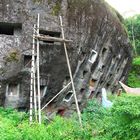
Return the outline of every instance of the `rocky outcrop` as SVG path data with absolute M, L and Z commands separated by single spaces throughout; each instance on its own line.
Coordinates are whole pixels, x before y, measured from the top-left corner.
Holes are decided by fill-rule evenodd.
M 19 109 L 23 109 L 28 108 L 29 102 L 30 67 L 33 27 L 36 23 L 37 13 L 40 13 L 40 33 L 57 37 L 61 36 L 60 24 L 58 15 L 63 15 L 65 35 L 67 39 L 73 40 L 74 41 L 67 46 L 77 94 L 79 104 L 81 109 L 85 106 L 86 101 L 90 98 L 97 97 L 100 95 L 102 86 L 114 94 L 119 87 L 118 81 L 126 81 L 132 58 L 132 51 L 127 34 L 123 25 L 121 16 L 106 3 L 102 0 L 81 0 L 83 1 L 75 0 L 25 0 L 27 1 L 19 0 L 0 0 L 0 28 L 1 70 L 0 68 L 1 76 L 1 85 L 0 92 L 1 100 L 1 105 L 8 106 L 12 106 Z M 70 80 L 67 66 L 63 46 L 63 44 L 52 42 L 41 42 L 40 43 L 40 62 L 41 82 L 42 106 L 61 90 Z M 72 95 L 72 91 L 71 87 L 69 87 L 47 107 L 45 111 L 49 114 L 55 113 L 67 116 L 75 110 L 75 103 Z

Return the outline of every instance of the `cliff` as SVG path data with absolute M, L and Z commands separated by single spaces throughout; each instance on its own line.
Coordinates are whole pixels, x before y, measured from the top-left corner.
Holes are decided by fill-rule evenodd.
M 29 104 L 30 76 L 30 66 L 32 42 L 33 26 L 36 22 L 38 12 L 40 15 L 40 33 L 56 37 L 60 37 L 61 35 L 60 24 L 58 15 L 62 15 L 64 23 L 64 29 L 66 38 L 74 41 L 67 46 L 75 85 L 79 105 L 81 109 L 85 106 L 86 101 L 90 98 L 99 97 L 101 92 L 101 88 L 105 88 L 110 92 L 115 93 L 119 87 L 118 81 L 125 81 L 127 78 L 128 72 L 130 68 L 132 57 L 132 49 L 126 32 L 122 22 L 123 21 L 122 17 L 105 2 L 102 0 L 28 0 L 25 1 L 21 0 L 0 0 L 0 44 L 1 54 L 0 58 L 1 62 L 1 73 L 0 104 L 6 107 L 11 106 L 20 109 L 24 109 L 28 108 Z M 40 73 L 41 80 L 42 106 L 59 92 L 70 80 L 63 47 L 63 44 L 52 42 L 40 42 Z M 51 103 L 49 105 L 45 110 L 49 114 L 55 113 L 68 116 L 70 114 L 76 109 L 71 87 L 68 87 L 62 94 Z

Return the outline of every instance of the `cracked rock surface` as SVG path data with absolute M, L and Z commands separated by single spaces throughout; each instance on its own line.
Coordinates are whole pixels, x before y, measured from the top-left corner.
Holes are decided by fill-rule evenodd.
M 119 88 L 118 81 L 126 81 L 132 60 L 132 48 L 128 39 L 128 36 L 125 30 L 122 17 L 106 3 L 102 0 L 81 0 L 83 1 L 75 0 L 28 0 L 24 1 L 22 0 L 0 0 L 0 65 L 1 63 L 0 72 L 0 81 L 1 85 L 0 92 L 0 102 L 1 106 L 18 108 L 20 110 L 24 110 L 29 107 L 30 73 L 30 67 L 33 29 L 33 25 L 36 24 L 38 12 L 40 15 L 40 33 L 43 34 L 55 37 L 61 37 L 61 30 L 60 26 L 59 15 L 62 15 L 64 27 L 65 37 L 69 39 L 74 41 L 67 44 L 68 53 L 72 70 L 76 92 L 80 109 L 84 108 L 88 99 L 96 97 L 100 97 L 101 90 L 104 86 L 109 92 L 115 93 Z M 40 41 L 40 79 L 41 83 L 40 87 L 42 96 L 41 101 L 43 106 L 65 86 L 70 82 L 70 80 L 64 51 L 63 44 L 54 42 L 50 42 Z M 74 112 L 76 108 L 71 86 L 70 86 L 51 103 L 45 109 L 46 114 L 51 117 L 56 114 L 68 116 Z

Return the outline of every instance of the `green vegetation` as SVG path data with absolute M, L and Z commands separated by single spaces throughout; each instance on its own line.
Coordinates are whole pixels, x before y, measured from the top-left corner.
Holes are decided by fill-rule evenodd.
M 129 18 L 125 20 L 125 24 L 127 28 L 130 40 L 132 43 L 134 47 L 135 44 L 136 48 L 136 51 L 139 56 L 140 54 L 140 15 L 136 15 L 132 17 L 129 17 Z
M 140 87 L 140 57 L 136 57 L 138 58 L 134 58 L 132 65 L 132 68 L 129 74 L 128 81 L 128 85 L 132 87 Z
M 135 16 L 127 18 L 125 21 L 125 24 L 128 31 L 128 33 L 130 40 L 131 41 L 133 46 L 135 46 L 136 50 L 135 49 L 135 54 L 137 54 L 137 55 L 136 59 L 135 57 L 133 61 L 131 70 L 129 74 L 128 81 L 128 85 L 132 87 L 140 87 L 140 56 L 139 58 L 140 52 L 140 15 L 135 15 Z
M 8 55 L 3 59 L 7 62 L 18 62 L 19 61 L 20 55 L 18 50 L 12 50 L 12 51 L 8 53 Z
M 60 13 L 61 12 L 61 8 L 62 0 L 58 0 L 52 1 L 54 0 L 48 0 L 47 3 L 51 8 L 53 10 L 51 12 L 53 16 L 58 16 Z M 33 0 L 36 1 L 41 1 L 42 3 L 42 0 Z
M 61 6 L 62 0 L 57 0 L 55 4 L 52 8 L 52 13 L 54 16 L 58 16 L 60 11 L 61 11 Z
M 102 107 L 94 101 L 90 101 L 88 105 L 83 114 L 83 118 L 84 116 L 83 122 L 89 125 L 92 131 L 93 137 L 93 139 L 98 140 L 112 140 L 110 139 L 117 140 L 138 140 L 140 137 L 139 130 L 140 132 L 140 109 L 139 111 L 140 104 L 140 97 L 138 97 L 122 95 L 122 96 L 115 98 L 114 103 L 112 108 L 108 110 Z
M 57 117 L 49 124 L 44 121 L 41 125 L 39 125 L 36 123 L 29 125 L 28 120 L 27 114 L 23 113 L 20 113 L 11 109 L 6 109 L 0 108 L 0 136 L 1 140 L 71 140 L 80 139 L 78 140 L 85 139 L 89 139 L 93 136 L 85 129 L 80 129 L 80 127 L 77 121 L 69 119 Z
M 123 95 L 114 100 L 114 106 L 110 109 L 106 109 L 100 106 L 98 102 L 94 100 L 89 101 L 86 108 L 83 111 L 82 116 L 83 128 L 81 129 L 79 125 L 76 117 L 69 119 L 57 117 L 50 123 L 44 121 L 40 126 L 36 123 L 30 125 L 28 123 L 28 116 L 26 113 L 22 113 L 15 111 L 11 109 L 6 109 L 0 108 L 0 136 L 1 140 L 57 140 L 112 140 L 110 139 L 117 140 L 138 140 L 140 137 L 140 109 L 139 111 L 140 105 L 140 97 L 134 97 Z

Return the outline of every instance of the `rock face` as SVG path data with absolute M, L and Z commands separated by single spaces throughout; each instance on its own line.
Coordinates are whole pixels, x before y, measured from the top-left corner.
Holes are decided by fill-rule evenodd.
M 99 96 L 103 87 L 113 93 L 119 88 L 118 81 L 126 81 L 132 58 L 132 49 L 130 43 L 129 43 L 127 34 L 123 26 L 121 16 L 106 3 L 102 0 L 25 0 L 27 1 L 19 0 L 0 0 L 0 58 L 1 66 L 0 70 L 1 74 L 0 104 L 6 107 L 14 107 L 20 109 L 24 109 L 28 108 L 29 104 L 30 74 L 31 53 L 32 43 L 33 26 L 36 22 L 38 12 L 40 15 L 40 33 L 43 34 L 55 37 L 61 37 L 60 23 L 58 15 L 62 15 L 64 24 L 65 37 L 74 41 L 67 45 L 69 57 L 75 84 L 78 101 L 81 109 L 85 106 L 86 101 L 90 98 L 97 97 Z M 63 45 L 55 42 L 46 42 L 40 41 L 40 78 L 41 80 L 42 106 L 58 93 L 62 88 L 70 82 L 70 81 Z M 54 113 L 67 116 L 75 110 L 75 104 L 72 92 L 71 85 L 64 92 L 51 103 L 49 105 L 45 110 L 49 114 L 47 115 Z

